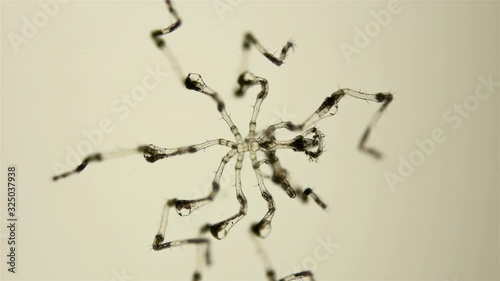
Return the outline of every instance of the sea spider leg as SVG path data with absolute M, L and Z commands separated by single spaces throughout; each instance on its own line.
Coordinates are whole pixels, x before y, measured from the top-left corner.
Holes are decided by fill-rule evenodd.
M 260 162 L 257 158 L 256 152 L 250 151 L 250 156 L 252 164 L 257 180 L 259 189 L 260 189 L 261 195 L 268 204 L 268 211 L 263 218 L 259 222 L 252 225 L 252 231 L 257 235 L 262 238 L 264 238 L 268 236 L 271 230 L 271 222 L 274 215 L 276 209 L 274 199 L 265 186 L 260 168 Z
M 170 241 L 164 242 L 167 224 L 168 223 L 169 211 L 170 208 L 176 206 L 177 200 L 175 199 L 171 199 L 165 203 L 158 232 L 154 238 L 152 246 L 153 250 L 158 251 L 175 247 L 187 245 L 198 245 L 199 257 L 197 263 L 197 268 L 193 275 L 193 281 L 201 280 L 201 273 L 202 263 L 208 266 L 211 262 L 210 253 L 210 241 L 206 238 L 196 238 L 177 240 Z
M 165 0 L 169 13 L 173 16 L 174 20 L 172 24 L 167 27 L 160 29 L 154 30 L 150 33 L 153 40 L 156 45 L 164 54 L 171 63 L 174 70 L 178 76 L 181 82 L 184 80 L 185 75 L 181 68 L 179 63 L 175 57 L 167 47 L 165 40 L 161 38 L 161 37 L 174 31 L 180 27 L 182 22 L 177 12 L 174 8 L 170 0 Z
M 303 272 L 294 273 L 290 275 L 280 279 L 279 281 L 288 281 L 299 280 L 304 280 L 304 278 L 307 278 L 307 280 L 314 281 L 314 277 L 312 272 L 310 271 L 301 271 Z
M 181 216 L 186 216 L 190 214 L 194 211 L 204 206 L 212 201 L 218 193 L 220 189 L 220 180 L 226 164 L 238 153 L 235 149 L 232 149 L 223 157 L 220 163 L 213 180 L 212 185 L 212 190 L 209 195 L 203 198 L 192 200 L 176 200 L 176 206 L 175 206 L 177 213 Z
M 268 59 L 274 64 L 278 66 L 282 65 L 287 55 L 289 50 L 292 49 L 293 51 L 294 44 L 292 41 L 288 41 L 283 47 L 280 54 L 279 58 L 275 56 L 265 49 L 258 41 L 252 33 L 248 32 L 244 35 L 243 48 L 246 52 L 250 49 L 251 45 L 253 45 Z
M 254 104 L 251 120 L 249 124 L 249 130 L 248 137 L 249 141 L 253 141 L 255 139 L 256 127 L 256 123 L 257 119 L 262 103 L 267 96 L 269 91 L 269 86 L 267 80 L 261 77 L 256 76 L 246 70 L 245 72 L 240 75 L 238 79 L 238 83 L 240 87 L 239 90 L 246 92 L 247 89 L 255 85 L 261 85 L 261 91 L 257 95 L 255 105 Z
M 248 207 L 247 205 L 247 201 L 242 189 L 241 176 L 242 162 L 244 158 L 244 153 L 239 153 L 237 159 L 235 167 L 235 183 L 236 195 L 237 199 L 240 204 L 240 208 L 238 213 L 234 215 L 229 218 L 217 223 L 210 226 L 210 230 L 213 236 L 218 239 L 222 239 L 227 236 L 228 233 L 233 226 L 246 215 Z
M 287 121 L 281 122 L 270 126 L 261 134 L 261 138 L 268 138 L 272 137 L 277 129 L 287 129 L 291 131 L 299 131 L 312 126 L 324 118 L 332 116 L 337 113 L 339 101 L 346 95 L 368 101 L 372 101 L 382 103 L 382 105 L 374 115 L 370 121 L 362 136 L 358 147 L 361 151 L 369 154 L 379 160 L 383 155 L 377 150 L 366 147 L 366 143 L 369 137 L 370 133 L 382 114 L 393 99 L 393 94 L 384 92 L 374 94 L 370 94 L 357 91 L 345 88 L 347 89 L 341 89 L 333 93 L 331 96 L 327 97 L 317 110 L 308 118 L 303 123 L 297 124 Z
M 253 34 L 248 31 L 244 36 L 243 43 L 242 47 L 243 47 L 244 52 L 248 52 L 253 44 L 260 53 L 261 53 L 275 65 L 280 66 L 284 63 L 284 61 L 288 54 L 289 50 L 293 50 L 295 44 L 291 41 L 287 41 L 285 45 L 283 46 L 279 57 L 276 57 L 263 47 Z
M 251 237 L 256 246 L 258 254 L 262 261 L 266 271 L 266 276 L 268 279 L 268 281 L 276 281 L 276 275 L 275 271 L 272 266 L 271 262 L 267 253 L 262 245 L 262 242 L 255 238 L 255 234 L 252 229 Z M 312 272 L 308 270 L 303 271 L 291 274 L 278 280 L 279 281 L 288 281 L 299 280 L 299 279 L 303 280 L 305 279 L 310 281 L 314 281 L 314 277 Z
M 52 177 L 53 181 L 56 181 L 60 179 L 82 171 L 86 168 L 89 163 L 94 162 L 99 162 L 104 160 L 116 158 L 138 153 L 142 153 L 147 161 L 152 163 L 160 159 L 188 153 L 193 153 L 206 148 L 217 145 L 229 147 L 234 147 L 236 143 L 223 139 L 216 139 L 214 140 L 210 140 L 203 143 L 187 146 L 175 148 L 162 148 L 151 145 L 142 145 L 134 149 L 114 151 L 115 152 L 99 153 L 91 154 L 84 158 L 81 164 L 74 169 Z
M 276 155 L 276 150 L 270 150 L 265 152 L 265 154 L 271 166 L 272 172 L 271 180 L 275 183 L 279 185 L 287 194 L 291 198 L 296 198 L 296 192 L 291 186 L 287 178 L 288 172 L 282 167 L 278 157 Z
M 231 131 L 235 137 L 238 144 L 243 144 L 243 139 L 238 129 L 229 116 L 226 111 L 224 103 L 217 92 L 216 92 L 206 85 L 201 76 L 201 75 L 194 73 L 190 73 L 185 80 L 185 85 L 187 89 L 192 90 L 203 93 L 211 97 L 217 104 L 217 108 L 221 115 L 224 120 L 230 128 Z
M 176 148 L 162 148 L 151 144 L 147 146 L 144 152 L 144 157 L 148 162 L 153 163 L 159 160 L 170 157 L 188 153 L 195 153 L 206 148 L 217 145 L 229 147 L 232 147 L 236 145 L 234 142 L 228 140 L 222 139 L 216 139 L 214 140 L 210 140 L 199 144 L 187 146 Z
M 168 34 L 174 31 L 178 28 L 179 28 L 182 23 L 182 22 L 177 12 L 173 7 L 171 0 L 165 0 L 168 9 L 170 14 L 174 17 L 174 21 L 172 24 L 165 28 L 152 31 L 151 35 L 153 39 L 158 46 L 159 47 L 164 47 L 165 45 L 165 41 L 161 38 L 160 37 L 164 35 Z
M 304 190 L 291 188 L 287 177 L 288 175 L 286 169 L 282 168 L 279 159 L 276 155 L 276 149 L 291 149 L 295 151 L 302 152 L 309 156 L 311 160 L 315 160 L 322 154 L 324 147 L 323 139 L 324 135 L 315 126 L 305 131 L 300 135 L 289 141 L 280 141 L 274 140 L 275 146 L 270 149 L 264 151 L 273 171 L 272 181 L 280 185 L 287 193 L 293 199 L 295 196 L 297 192 L 300 198 L 306 203 L 308 196 L 312 197 L 315 202 L 323 209 L 327 208 L 326 204 L 321 200 L 317 194 L 313 192 L 311 188 L 308 188 Z M 307 137 L 312 134 L 312 138 Z M 316 147 L 316 150 L 310 150 Z
M 293 140 L 283 141 L 273 140 L 273 146 L 269 148 L 268 146 L 268 142 L 264 142 L 267 150 L 272 149 L 272 150 L 283 149 L 291 149 L 297 152 L 303 152 L 312 160 L 317 160 L 324 150 L 324 142 L 323 140 L 325 136 L 320 130 L 314 127 L 308 129 L 301 134 L 292 139 Z M 312 134 L 312 138 L 307 136 Z
M 309 187 L 304 190 L 301 188 L 296 188 L 292 190 L 296 197 L 297 193 L 299 198 L 303 201 L 301 202 L 307 203 L 310 196 L 321 208 L 325 210 L 327 209 L 327 204 Z M 273 169 L 273 176 L 262 176 L 269 179 L 276 183 L 275 180 L 276 174 L 281 174 L 285 173 L 286 179 L 288 181 L 287 177 L 288 175 L 287 170 L 281 167 L 279 159 L 275 156 L 268 156 L 268 153 L 272 153 L 275 151 L 266 151 L 266 156 L 270 159 L 274 157 L 273 161 L 277 161 L 270 167 Z M 259 166 L 263 164 L 271 164 L 271 161 L 267 159 L 262 159 L 258 164 Z M 279 173 L 274 171 L 279 169 L 274 166 L 278 163 L 280 168 Z
M 253 44 L 259 51 L 261 53 L 269 60 L 275 65 L 280 66 L 284 63 L 284 61 L 288 54 L 289 50 L 293 50 L 294 46 L 293 42 L 289 41 L 284 45 L 282 49 L 279 57 L 275 56 L 268 51 L 261 45 L 253 34 L 248 31 L 244 36 L 243 43 L 242 48 L 243 46 L 243 51 L 241 73 L 244 73 L 246 70 L 248 62 L 248 52 Z M 239 97 L 243 96 L 245 92 L 240 88 L 235 91 L 235 95 Z
M 327 209 L 327 206 L 325 202 L 309 187 L 302 191 L 301 189 L 296 189 L 297 193 L 299 193 L 302 200 L 302 201 L 306 203 L 308 201 L 308 197 L 311 197 L 315 202 L 318 205 L 323 209 Z
M 78 166 L 72 170 L 61 173 L 52 177 L 52 181 L 56 181 L 60 179 L 65 178 L 73 174 L 79 173 L 85 169 L 89 163 L 94 162 L 99 162 L 105 159 L 111 159 L 120 157 L 124 157 L 129 155 L 138 153 L 142 153 L 146 150 L 147 146 L 146 145 L 142 145 L 134 149 L 123 150 L 111 152 L 103 153 L 96 153 L 86 156 Z

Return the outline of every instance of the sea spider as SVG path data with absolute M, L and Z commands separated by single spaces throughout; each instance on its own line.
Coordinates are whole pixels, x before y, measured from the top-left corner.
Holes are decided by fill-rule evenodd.
M 247 137 L 243 137 L 227 112 L 225 104 L 219 94 L 208 86 L 199 74 L 189 73 L 183 82 L 186 88 L 207 95 L 215 101 L 217 109 L 233 134 L 235 140 L 217 139 L 197 144 L 175 148 L 163 148 L 150 144 L 141 146 L 131 151 L 143 153 L 145 159 L 152 163 L 162 159 L 184 154 L 194 153 L 212 146 L 225 146 L 230 149 L 221 160 L 212 183 L 212 191 L 205 197 L 193 200 L 169 199 L 165 204 L 159 230 L 153 241 L 152 247 L 155 251 L 189 244 L 198 245 L 205 252 L 200 252 L 205 264 L 210 264 L 209 239 L 202 237 L 164 242 L 170 207 L 175 209 L 180 216 L 186 216 L 215 199 L 220 189 L 220 180 L 226 165 L 232 158 L 236 156 L 235 173 L 236 198 L 240 205 L 239 211 L 231 217 L 214 224 L 208 224 L 201 228 L 202 233 L 210 232 L 216 239 L 222 239 L 227 236 L 231 228 L 246 215 L 248 207 L 246 198 L 243 192 L 241 180 L 241 171 L 245 153 L 249 155 L 262 197 L 267 203 L 268 210 L 262 219 L 250 228 L 257 237 L 265 238 L 271 232 L 271 222 L 276 210 L 274 200 L 264 183 L 264 176 L 259 168 L 263 164 L 269 164 L 272 170 L 271 180 L 280 186 L 291 199 L 298 196 L 305 201 L 310 196 L 323 210 L 327 206 L 310 187 L 304 190 L 293 188 L 287 178 L 287 173 L 276 154 L 278 150 L 287 149 L 305 153 L 310 159 L 315 160 L 321 155 L 324 149 L 324 134 L 314 125 L 322 119 L 336 114 L 340 100 L 346 95 L 368 101 L 383 103 L 372 118 L 360 140 L 359 149 L 379 159 L 381 155 L 377 150 L 365 146 L 371 130 L 393 98 L 392 94 L 384 92 L 373 94 L 369 94 L 345 88 L 336 91 L 326 98 L 313 114 L 303 122 L 297 124 L 286 120 L 272 125 L 261 131 L 257 131 L 257 120 L 260 108 L 269 91 L 269 84 L 267 80 L 244 70 L 237 80 L 239 86 L 235 92 L 236 96 L 243 96 L 248 89 L 254 86 L 260 86 L 260 91 L 257 95 L 249 125 Z M 172 32 L 181 25 L 181 21 L 170 0 L 166 0 L 167 7 L 175 22 L 166 28 L 153 31 L 151 35 L 156 45 L 165 52 L 180 76 L 184 77 L 179 66 L 167 49 L 162 36 Z M 282 64 L 293 44 L 288 41 L 282 49 L 280 56 L 276 57 L 267 51 L 250 32 L 244 36 L 243 48 L 246 52 L 254 45 L 265 57 L 278 66 Z M 53 177 L 54 181 L 82 171 L 90 163 L 118 156 L 120 152 L 98 153 L 87 156 L 76 169 Z M 290 140 L 278 140 L 275 136 L 275 132 L 282 129 L 300 133 Z M 286 281 L 304 278 L 314 279 L 311 271 L 303 271 L 280 279 Z M 275 275 L 269 264 L 266 264 L 268 280 L 276 280 Z M 193 276 L 193 280 L 201 280 L 201 264 L 199 264 Z M 257 152 L 265 153 L 265 158 L 260 160 L 257 156 Z

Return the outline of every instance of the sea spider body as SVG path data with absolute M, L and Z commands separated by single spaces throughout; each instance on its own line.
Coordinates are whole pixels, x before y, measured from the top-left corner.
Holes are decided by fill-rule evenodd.
M 187 153 L 193 153 L 213 145 L 228 146 L 230 150 L 223 159 L 212 185 L 212 191 L 207 197 L 194 200 L 176 200 L 170 201 L 170 206 L 174 207 L 179 215 L 186 216 L 212 201 L 220 189 L 219 179 L 225 164 L 232 158 L 237 155 L 237 162 L 235 166 L 237 173 L 237 199 L 241 206 L 239 213 L 225 220 L 210 226 L 210 231 L 215 238 L 220 239 L 224 238 L 232 227 L 247 213 L 247 202 L 241 187 L 240 172 L 244 155 L 249 152 L 253 168 L 256 174 L 262 196 L 268 202 L 268 211 L 262 220 L 251 227 L 254 233 L 263 238 L 267 236 L 271 229 L 271 221 L 276 209 L 273 198 L 264 185 L 260 169 L 260 165 L 264 163 L 272 165 L 274 171 L 272 179 L 282 187 L 291 198 L 296 198 L 296 192 L 287 181 L 286 177 L 287 173 L 280 165 L 275 154 L 276 149 L 290 149 L 297 151 L 304 152 L 312 158 L 316 158 L 321 155 L 323 148 L 323 134 L 315 127 L 311 128 L 289 141 L 278 141 L 274 136 L 275 127 L 271 126 L 260 133 L 256 134 L 257 116 L 262 102 L 267 95 L 269 89 L 267 81 L 248 72 L 244 72 L 237 81 L 243 91 L 254 85 L 261 85 L 261 90 L 258 95 L 250 123 L 248 135 L 244 140 L 239 130 L 226 112 L 225 104 L 216 92 L 207 86 L 199 74 L 190 73 L 185 80 L 185 85 L 187 89 L 203 93 L 211 97 L 216 102 L 218 110 L 228 125 L 235 138 L 235 142 L 223 139 L 218 139 L 195 145 L 172 149 L 159 147 L 152 145 L 142 147 L 145 159 L 152 163 L 165 158 Z M 256 153 L 259 151 L 265 153 L 268 157 L 262 161 L 258 159 Z M 284 123 L 288 127 L 293 126 L 288 123 Z

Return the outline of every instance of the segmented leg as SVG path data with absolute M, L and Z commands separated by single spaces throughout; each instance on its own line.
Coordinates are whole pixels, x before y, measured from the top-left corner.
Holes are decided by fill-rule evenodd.
M 263 47 L 253 34 L 248 31 L 244 36 L 243 44 L 243 48 L 244 52 L 248 52 L 252 45 L 256 47 L 258 51 L 266 57 L 270 61 L 277 66 L 281 66 L 284 62 L 285 58 L 286 58 L 289 51 L 294 48 L 294 43 L 288 40 L 282 48 L 279 57 L 276 57 Z
M 295 198 L 298 193 L 298 196 L 305 204 L 310 196 L 323 210 L 327 209 L 327 205 L 311 188 L 307 188 L 303 190 L 299 188 L 292 188 L 290 183 L 289 183 L 287 170 L 282 167 L 279 159 L 276 155 L 276 151 L 272 150 L 265 153 L 267 158 L 265 162 L 266 164 L 270 164 L 273 172 L 272 176 L 270 178 L 273 182 L 281 186 L 285 191 L 290 198 Z
M 276 274 L 273 268 L 268 255 L 263 246 L 261 241 L 255 237 L 255 234 L 252 228 L 251 233 L 252 239 L 256 246 L 258 254 L 262 261 L 265 268 L 266 274 L 268 281 L 276 281 Z M 300 279 L 305 280 L 314 281 L 314 277 L 312 272 L 308 270 L 305 271 L 297 272 L 282 278 L 277 281 L 291 281 Z
M 178 148 L 162 148 L 151 144 L 146 147 L 144 151 L 144 157 L 148 162 L 153 163 L 159 160 L 188 153 L 195 153 L 199 151 L 215 145 L 224 146 L 232 148 L 236 145 L 236 143 L 223 139 L 214 139 L 216 140 L 211 140 L 198 144 L 180 147 Z
M 280 279 L 279 281 L 285 281 L 302 280 L 308 280 L 313 281 L 315 280 L 312 272 L 310 271 L 303 271 L 301 272 L 295 273 Z
M 211 225 L 210 230 L 213 236 L 218 239 L 222 239 L 226 237 L 232 227 L 240 220 L 246 215 L 248 207 L 247 205 L 247 201 L 242 189 L 241 176 L 242 162 L 244 158 L 244 153 L 239 153 L 237 159 L 235 167 L 235 180 L 236 198 L 240 204 L 240 208 L 238 213 L 234 215 L 227 219 L 215 224 Z
M 271 150 L 282 149 L 291 149 L 297 152 L 303 152 L 312 160 L 317 160 L 324 150 L 324 142 L 323 140 L 325 136 L 320 130 L 315 127 L 313 127 L 306 130 L 301 134 L 291 140 L 285 141 L 281 141 L 275 140 L 274 135 L 270 135 L 270 140 L 271 138 L 274 146 L 270 146 Z M 268 140 L 264 139 L 264 143 Z
M 319 121 L 324 118 L 332 116 L 337 113 L 339 101 L 346 95 L 354 97 L 359 99 L 381 103 L 383 104 L 374 115 L 370 121 L 362 136 L 358 147 L 361 151 L 369 154 L 377 159 L 381 158 L 382 154 L 373 148 L 366 147 L 366 143 L 369 137 L 370 133 L 382 114 L 393 99 L 393 95 L 390 93 L 383 93 L 369 94 L 349 89 L 340 89 L 332 94 L 331 96 L 327 97 L 317 110 L 308 118 L 303 123 L 297 124 L 287 121 L 282 122 L 269 126 L 264 132 L 261 137 L 272 137 L 277 129 L 286 129 L 292 131 L 301 131 L 314 125 Z
M 296 191 L 299 195 L 299 199 L 300 197 L 304 203 L 308 202 L 308 198 L 311 197 L 315 203 L 325 210 L 327 209 L 327 207 L 326 203 L 309 187 L 304 190 L 297 188 Z
M 274 64 L 278 66 L 282 65 L 290 49 L 293 49 L 294 45 L 293 42 L 289 41 L 284 45 L 281 51 L 279 58 L 275 56 L 265 49 L 258 41 L 252 33 L 248 32 L 244 35 L 243 48 L 244 51 L 248 51 L 253 44 L 267 59 L 268 59 Z
M 223 139 L 209 140 L 203 143 L 192 145 L 176 148 L 162 148 L 152 145 L 142 145 L 134 149 L 114 151 L 115 152 L 99 153 L 94 153 L 84 158 L 81 164 L 74 169 L 52 177 L 53 181 L 61 179 L 82 171 L 86 168 L 89 163 L 94 162 L 99 162 L 105 160 L 127 156 L 132 154 L 141 153 L 147 161 L 152 163 L 158 160 L 187 153 L 193 153 L 209 147 L 217 145 L 229 147 L 235 147 L 236 143 Z
M 274 64 L 280 67 L 283 63 L 288 54 L 289 50 L 294 49 L 294 45 L 290 40 L 285 44 L 282 49 L 279 57 L 275 56 L 265 49 L 258 41 L 252 33 L 248 32 L 244 36 L 243 43 L 242 48 L 243 46 L 242 64 L 240 73 L 244 73 L 247 69 L 248 61 L 248 52 L 253 44 L 259 51 L 262 54 L 270 61 Z M 241 88 L 235 89 L 235 95 L 239 97 L 243 96 L 245 92 Z
M 260 165 L 255 152 L 250 152 L 250 155 L 253 167 L 257 180 L 259 188 L 261 192 L 261 195 L 268 204 L 268 211 L 265 215 L 260 222 L 253 224 L 252 229 L 255 234 L 262 238 L 264 238 L 268 236 L 271 230 L 271 222 L 274 215 L 276 209 L 273 197 L 266 188 L 264 183 L 262 174 L 260 169 Z
M 89 163 L 94 162 L 99 162 L 105 160 L 122 157 L 138 153 L 142 153 L 146 150 L 148 146 L 142 145 L 134 149 L 116 151 L 112 152 L 102 153 L 97 153 L 91 154 L 84 158 L 81 164 L 74 169 L 52 177 L 53 181 L 57 181 L 58 180 L 69 176 L 73 174 L 79 173 L 85 169 Z
M 220 180 L 226 164 L 237 154 L 236 150 L 232 149 L 223 157 L 216 172 L 215 176 L 212 183 L 212 190 L 209 195 L 203 198 L 192 200 L 176 200 L 176 204 L 175 206 L 177 213 L 181 216 L 186 216 L 198 209 L 213 201 L 213 200 L 218 193 L 220 189 Z
M 165 41 L 161 37 L 174 31 L 179 28 L 182 22 L 177 12 L 174 8 L 170 0 L 165 0 L 169 12 L 174 19 L 173 23 L 167 27 L 160 29 L 154 30 L 150 33 L 153 40 L 156 45 L 164 54 L 171 63 L 174 70 L 178 76 L 181 82 L 182 82 L 185 76 L 177 60 L 167 47 Z
M 278 157 L 276 155 L 276 150 L 270 150 L 265 153 L 273 172 L 271 179 L 273 182 L 281 186 L 281 187 L 287 194 L 291 198 L 296 198 L 296 192 L 291 186 L 287 178 L 288 172 L 282 167 Z
M 240 75 L 238 79 L 238 83 L 240 87 L 238 91 L 246 92 L 247 89 L 255 85 L 260 85 L 262 90 L 258 93 L 255 104 L 253 108 L 253 112 L 249 126 L 248 140 L 255 140 L 256 127 L 256 123 L 257 119 L 262 103 L 268 94 L 269 88 L 268 81 L 262 77 L 258 77 L 247 71 Z
M 228 114 L 225 108 L 225 104 L 221 98 L 220 98 L 219 94 L 206 85 L 201 76 L 201 75 L 194 73 L 190 73 L 185 80 L 185 85 L 187 89 L 192 90 L 203 93 L 211 97 L 217 104 L 217 108 L 221 115 L 224 120 L 230 128 L 238 143 L 244 143 L 243 139 L 238 129 Z
M 204 265 L 208 265 L 211 263 L 210 252 L 210 241 L 206 238 L 196 238 L 177 240 L 172 241 L 164 242 L 166 229 L 168 221 L 169 213 L 169 209 L 176 206 L 177 200 L 175 199 L 171 199 L 166 202 L 164 208 L 158 232 L 154 238 L 152 246 L 153 250 L 158 251 L 175 247 L 189 245 L 195 245 L 199 247 L 198 250 L 199 255 L 196 269 L 193 275 L 193 281 L 201 280 L 201 272 Z
M 174 8 L 170 0 L 165 0 L 169 13 L 171 14 L 174 19 L 174 21 L 172 24 L 165 28 L 152 31 L 151 34 L 152 37 L 157 46 L 161 48 L 165 46 L 165 41 L 160 37 L 162 36 L 170 33 L 174 31 L 178 28 L 179 28 L 182 22 L 177 12 Z

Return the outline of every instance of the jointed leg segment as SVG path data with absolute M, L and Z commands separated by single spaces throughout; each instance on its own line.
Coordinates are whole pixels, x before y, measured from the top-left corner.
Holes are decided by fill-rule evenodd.
M 186 216 L 190 214 L 194 211 L 204 206 L 212 201 L 218 193 L 220 189 L 220 180 L 226 164 L 237 154 L 236 150 L 232 149 L 223 157 L 216 172 L 214 179 L 212 183 L 212 190 L 209 195 L 203 198 L 192 200 L 176 200 L 176 204 L 175 206 L 177 213 L 181 216 Z
M 273 173 L 271 178 L 273 182 L 281 186 L 282 188 L 287 194 L 290 198 L 294 198 L 296 197 L 296 193 L 294 189 L 293 189 L 288 181 L 287 176 L 288 176 L 288 172 L 282 167 L 278 157 L 276 155 L 276 151 L 274 150 L 270 150 L 265 153 L 267 158 L 268 159 L 272 169 Z
M 278 58 L 265 49 L 257 40 L 254 35 L 249 32 L 245 34 L 243 42 L 243 58 L 240 78 L 245 74 L 247 66 L 248 54 L 249 49 L 253 45 L 270 61 L 277 66 L 281 66 L 284 62 L 290 49 L 293 49 L 294 45 L 290 40 L 284 45 Z M 240 87 L 235 90 L 235 95 L 239 97 L 243 96 L 245 92 L 245 89 L 240 82 Z
M 182 22 L 177 12 L 172 5 L 171 0 L 165 0 L 168 10 L 174 19 L 174 22 L 166 28 L 154 30 L 150 33 L 153 40 L 156 45 L 164 54 L 171 63 L 174 70 L 178 76 L 181 82 L 184 78 L 184 73 L 181 68 L 179 63 L 175 57 L 170 51 L 167 47 L 165 41 L 161 37 L 170 33 L 176 30 L 180 27 Z
M 161 159 L 188 153 L 194 153 L 212 146 L 218 145 L 233 148 L 237 147 L 235 142 L 223 139 L 215 139 L 198 144 L 175 148 L 162 148 L 151 144 L 149 145 L 142 145 L 134 149 L 114 151 L 114 152 L 100 153 L 96 153 L 86 156 L 81 164 L 74 169 L 52 177 L 53 181 L 56 181 L 82 171 L 86 168 L 89 163 L 94 162 L 99 162 L 105 160 L 122 157 L 138 153 L 143 153 L 144 158 L 151 163 L 155 162 Z
M 265 186 L 260 168 L 258 165 L 259 161 L 257 159 L 256 152 L 250 152 L 250 155 L 252 163 L 257 180 L 259 188 L 261 192 L 261 195 L 268 204 L 268 211 L 262 219 L 257 223 L 252 226 L 252 231 L 260 237 L 265 238 L 270 233 L 271 229 L 271 222 L 274 215 L 276 209 L 274 199 Z
M 308 188 L 304 189 L 306 190 L 296 189 L 296 191 L 299 195 L 300 193 L 300 197 L 304 203 L 308 201 L 308 197 L 311 197 L 315 202 L 318 205 L 323 209 L 325 210 L 327 209 L 327 205 L 326 204 L 312 189 L 308 187 Z
M 216 139 L 214 140 L 206 141 L 206 142 L 194 145 L 187 146 L 176 148 L 162 148 L 151 144 L 147 146 L 144 150 L 144 157 L 148 162 L 153 163 L 159 160 L 170 157 L 184 154 L 189 153 L 195 153 L 206 148 L 217 145 L 224 146 L 232 148 L 237 144 L 228 140 L 222 139 Z
M 234 215 L 227 219 L 215 224 L 211 225 L 210 230 L 213 236 L 218 239 L 222 239 L 227 236 L 228 233 L 233 226 L 246 215 L 248 207 L 246 198 L 242 190 L 241 177 L 242 162 L 244 158 L 244 153 L 239 153 L 237 159 L 235 167 L 235 181 L 236 197 L 240 205 L 240 209 L 238 213 Z
M 254 236 L 253 229 L 251 235 L 257 249 L 257 251 L 264 265 L 266 272 L 266 276 L 269 281 L 276 281 L 276 274 L 273 268 L 269 258 L 260 240 Z M 314 281 L 314 277 L 311 271 L 307 270 L 295 273 L 294 273 L 278 280 L 279 281 L 307 280 Z
M 83 159 L 82 163 L 74 169 L 52 177 L 52 181 L 56 181 L 62 178 L 65 178 L 73 174 L 79 173 L 85 169 L 89 163 L 94 162 L 99 162 L 105 160 L 110 159 L 127 156 L 133 154 L 139 153 L 143 153 L 147 149 L 147 145 L 142 145 L 134 149 L 117 151 L 105 153 L 96 153 L 89 155 Z
M 266 163 L 271 165 L 273 173 L 270 179 L 275 183 L 281 186 L 290 198 L 295 198 L 298 194 L 300 198 L 304 203 L 308 201 L 308 197 L 311 197 L 322 209 L 326 209 L 327 207 L 326 203 L 322 201 L 320 197 L 310 188 L 307 188 L 304 190 L 297 188 L 292 188 L 287 178 L 288 174 L 287 170 L 282 167 L 279 159 L 276 155 L 276 150 L 271 150 L 266 152 L 267 159 Z
M 290 49 L 293 49 L 294 45 L 291 41 L 289 41 L 284 45 L 282 49 L 279 57 L 277 57 L 272 54 L 263 47 L 258 41 L 253 34 L 249 33 L 245 33 L 243 44 L 243 49 L 246 53 L 247 52 L 253 44 L 259 51 L 261 53 L 269 60 L 274 64 L 278 66 L 282 65 Z
M 256 127 L 256 123 L 257 119 L 260 109 L 262 103 L 268 94 L 269 88 L 268 81 L 262 77 L 258 77 L 247 71 L 240 75 L 238 79 L 238 83 L 240 87 L 237 91 L 245 92 L 251 87 L 255 85 L 260 85 L 262 90 L 258 93 L 254 107 L 249 127 L 248 139 L 253 140 L 255 139 Z
M 238 143 L 243 143 L 243 139 L 238 129 L 231 119 L 227 112 L 225 108 L 225 104 L 221 98 L 220 98 L 219 94 L 206 85 L 202 78 L 199 74 L 194 73 L 190 73 L 185 80 L 185 85 L 187 89 L 192 90 L 203 93 L 211 97 L 217 104 L 217 109 L 220 113 L 225 122 L 227 123 L 236 139 Z
M 206 238 L 196 238 L 177 240 L 172 241 L 164 242 L 166 229 L 168 221 L 169 211 L 170 208 L 176 205 L 176 199 L 171 199 L 166 202 L 164 208 L 158 232 L 154 239 L 152 246 L 153 250 L 158 251 L 175 247 L 187 245 L 195 245 L 200 248 L 198 249 L 200 256 L 197 263 L 204 263 L 204 265 L 209 265 L 211 261 L 210 254 L 210 241 Z M 203 264 L 197 264 L 197 269 L 193 276 L 193 281 L 201 280 L 201 269 L 203 266 Z
M 174 21 L 172 24 L 165 28 L 152 31 L 151 34 L 153 40 L 159 48 L 162 48 L 166 46 L 165 41 L 160 37 L 162 36 L 170 33 L 174 31 L 178 28 L 179 28 L 182 22 L 176 11 L 173 7 L 171 0 L 165 0 L 168 9 L 170 14 L 174 17 Z
M 383 155 L 378 151 L 372 148 L 367 148 L 366 143 L 371 131 L 379 119 L 382 114 L 393 99 L 393 95 L 390 93 L 383 93 L 369 94 L 349 89 L 340 89 L 325 99 L 318 109 L 308 118 L 303 123 L 295 124 L 289 121 L 284 121 L 271 125 L 262 134 L 260 139 L 273 137 L 276 130 L 281 129 L 286 129 L 290 131 L 301 131 L 314 125 L 322 119 L 335 115 L 337 113 L 339 101 L 346 95 L 354 97 L 359 99 L 381 103 L 382 105 L 372 118 L 369 123 L 360 141 L 359 147 L 361 151 L 365 152 L 378 159 Z

